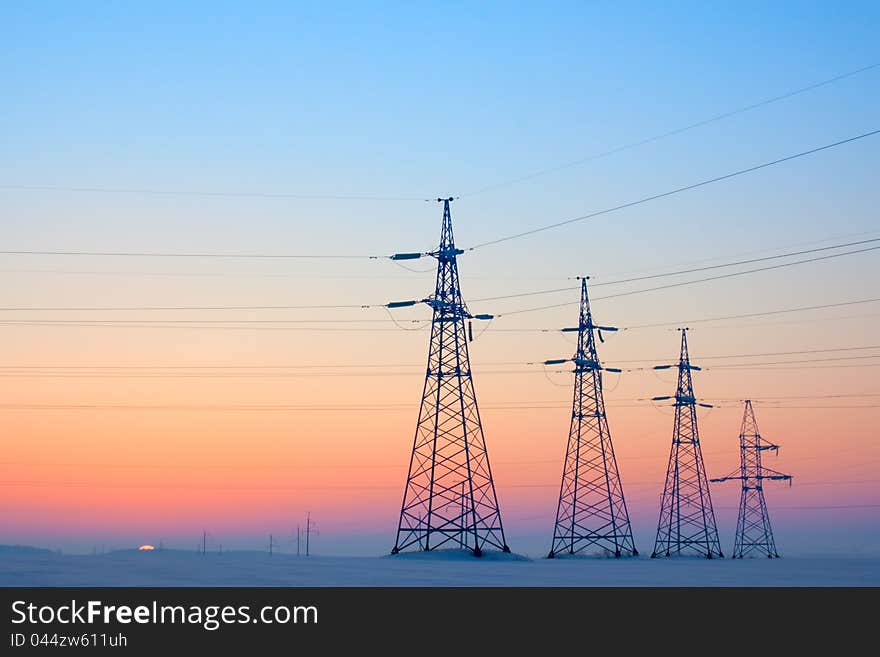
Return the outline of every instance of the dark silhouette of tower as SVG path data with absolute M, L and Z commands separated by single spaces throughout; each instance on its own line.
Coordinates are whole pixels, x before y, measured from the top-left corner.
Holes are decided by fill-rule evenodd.
M 462 301 L 456 257 L 464 252 L 455 247 L 449 206 L 452 198 L 436 199 L 443 204 L 443 219 L 439 249 L 429 254 L 438 262 L 435 293 L 424 301 L 433 311 L 427 370 L 418 420 L 393 554 L 409 549 L 426 551 L 445 547 L 465 548 L 479 557 L 486 547 L 508 552 L 474 389 L 468 351 L 468 334 L 464 320 L 492 318 L 487 315 L 471 315 Z
M 594 331 L 617 331 L 613 328 L 593 324 L 585 276 L 582 280 L 579 322 L 577 329 L 563 329 L 578 332 L 577 350 L 572 360 L 575 374 L 572 414 L 552 543 L 548 558 L 580 553 L 593 547 L 616 557 L 637 555 L 606 416 L 603 395 L 602 370 L 621 372 L 615 368 L 603 368 L 598 360 Z M 547 365 L 567 362 L 567 358 L 544 361 Z
M 701 450 L 697 425 L 696 402 L 692 380 L 692 371 L 701 369 L 690 364 L 685 329 L 681 329 L 681 350 L 678 365 L 657 365 L 655 369 L 678 368 L 678 383 L 673 405 L 675 410 L 674 426 L 671 450 L 663 493 L 657 533 L 652 557 L 696 555 L 708 558 L 723 557 L 719 542 L 716 522 Z M 669 396 L 652 398 L 656 400 L 667 400 Z M 698 405 L 710 407 L 709 403 Z
M 767 468 L 762 463 L 762 452 L 770 450 L 778 452 L 779 447 L 763 440 L 759 432 L 751 401 L 746 399 L 740 435 L 740 445 L 741 463 L 740 468 L 727 476 L 709 480 L 715 482 L 737 480 L 742 482 L 742 489 L 734 548 L 733 558 L 742 558 L 752 553 L 761 553 L 770 558 L 778 558 L 763 489 L 763 480 L 779 480 L 791 482 L 792 476 Z

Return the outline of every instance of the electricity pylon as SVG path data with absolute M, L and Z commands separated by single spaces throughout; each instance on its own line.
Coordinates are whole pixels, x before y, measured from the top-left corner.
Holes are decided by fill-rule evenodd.
M 698 555 L 708 558 L 723 557 L 718 537 L 717 527 L 700 445 L 696 411 L 697 404 L 693 390 L 692 371 L 701 369 L 690 364 L 685 327 L 682 332 L 680 358 L 677 365 L 660 365 L 653 369 L 678 368 L 678 383 L 673 405 L 675 410 L 674 426 L 671 451 L 667 471 L 655 544 L 651 557 Z M 652 400 L 667 400 L 669 396 L 661 396 Z M 699 406 L 712 407 L 708 403 Z
M 545 361 L 545 365 L 573 362 L 575 374 L 572 414 L 552 543 L 548 558 L 580 553 L 593 547 L 616 557 L 637 555 L 604 406 L 602 371 L 621 372 L 615 368 L 603 368 L 598 359 L 594 331 L 617 331 L 614 327 L 597 326 L 593 322 L 585 277 L 581 279 L 581 299 L 578 328 L 562 329 L 578 333 L 577 351 L 572 359 L 556 359 Z
M 455 247 L 449 206 L 452 198 L 436 199 L 444 204 L 440 244 L 437 250 L 428 254 L 438 262 L 434 295 L 422 301 L 433 308 L 433 315 L 426 377 L 393 554 L 409 549 L 427 551 L 444 547 L 468 549 L 480 557 L 486 547 L 508 552 L 474 389 L 469 358 L 465 320 L 492 318 L 488 315 L 471 315 L 461 297 L 456 257 L 464 252 Z M 394 259 L 410 259 L 424 254 L 400 254 Z M 401 302 L 388 307 L 412 305 L 416 302 Z
M 778 480 L 791 482 L 792 476 L 767 468 L 762 463 L 762 452 L 771 450 L 778 453 L 779 447 L 763 440 L 759 432 L 751 401 L 746 399 L 740 435 L 740 447 L 741 463 L 740 468 L 727 476 L 709 480 L 713 482 L 723 482 L 733 480 L 742 481 L 742 487 L 733 558 L 742 558 L 754 552 L 764 554 L 770 558 L 779 558 L 773 535 L 763 489 L 763 480 Z

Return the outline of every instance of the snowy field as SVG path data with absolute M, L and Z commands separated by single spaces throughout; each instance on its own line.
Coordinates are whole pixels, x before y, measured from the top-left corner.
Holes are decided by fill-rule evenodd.
M 778 559 L 716 560 L 694 559 L 606 559 L 584 558 L 546 560 L 494 554 L 478 559 L 464 553 L 455 552 L 372 557 L 300 557 L 250 552 L 201 555 L 170 550 L 149 552 L 124 551 L 95 556 L 60 555 L 52 553 L 0 553 L 0 586 L 876 586 L 880 585 L 880 558 L 818 558 L 793 557 Z

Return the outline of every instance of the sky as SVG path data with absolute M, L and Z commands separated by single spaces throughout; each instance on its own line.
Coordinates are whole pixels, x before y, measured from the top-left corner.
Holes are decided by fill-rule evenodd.
M 618 205 L 880 129 L 880 66 L 687 130 L 677 130 L 880 63 L 876 3 L 555 3 L 185 3 L 34 2 L 0 7 L 0 251 L 0 375 L 0 541 L 82 552 L 151 543 L 192 550 L 207 530 L 211 547 L 263 549 L 271 532 L 288 552 L 309 511 L 317 528 L 313 549 L 328 554 L 381 554 L 392 548 L 423 380 L 429 310 L 423 306 L 393 311 L 358 306 L 424 298 L 433 289 L 432 261 L 367 257 L 433 249 L 439 237 L 441 206 L 424 200 L 452 194 L 456 242 L 463 248 Z M 717 407 L 699 412 L 702 444 L 710 477 L 735 469 L 743 398 L 752 398 L 764 437 L 783 446 L 767 465 L 795 476 L 793 484 L 768 484 L 767 497 L 782 554 L 880 554 L 880 386 L 880 308 L 875 302 L 716 321 L 706 319 L 878 298 L 878 250 L 616 298 L 623 292 L 761 266 L 753 265 L 631 283 L 616 280 L 880 238 L 877 135 L 741 176 L 540 233 L 468 251 L 459 258 L 463 294 L 472 311 L 500 315 L 470 345 L 475 384 L 508 541 L 514 551 L 537 555 L 549 548 L 569 418 L 572 374 L 533 364 L 573 354 L 571 338 L 555 329 L 577 323 L 578 275 L 591 275 L 596 321 L 624 328 L 599 347 L 604 363 L 630 369 L 676 360 L 679 325 L 689 325 L 696 394 Z M 650 552 L 672 431 L 672 409 L 643 399 L 675 392 L 672 372 L 633 371 L 606 380 L 606 404 L 638 548 Z M 724 549 L 732 547 L 739 488 L 730 482 L 712 489 Z M 359 256 L 350 258 L 156 257 L 16 254 L 12 251 Z M 478 301 L 552 288 L 556 293 Z M 349 308 L 273 309 L 305 305 Z

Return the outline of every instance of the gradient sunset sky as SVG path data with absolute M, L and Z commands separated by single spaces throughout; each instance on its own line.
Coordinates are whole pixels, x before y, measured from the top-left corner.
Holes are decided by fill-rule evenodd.
M 433 290 L 433 260 L 408 261 L 405 268 L 381 258 L 251 259 L 9 254 L 14 251 L 378 255 L 431 249 L 438 240 L 442 207 L 422 199 L 452 195 L 456 242 L 463 248 L 649 196 L 880 128 L 880 67 L 613 154 L 602 154 L 879 63 L 878 3 L 593 3 L 312 3 L 91 3 L 33 2 L 0 7 L 0 209 L 0 337 L 0 541 L 80 551 L 153 543 L 193 550 L 205 528 L 212 548 L 262 548 L 272 532 L 292 551 L 291 535 L 310 510 L 320 530 L 314 550 L 327 554 L 382 554 L 393 542 L 425 371 L 429 308 L 361 309 L 355 306 L 424 297 Z M 722 476 L 737 467 L 741 400 L 752 397 L 763 435 L 783 448 L 767 465 L 795 476 L 793 485 L 766 486 L 780 553 L 880 554 L 880 302 L 869 302 L 789 313 L 768 312 L 880 298 L 880 250 L 613 299 L 614 294 L 759 266 L 755 265 L 628 283 L 615 280 L 880 238 L 879 135 L 723 182 L 465 254 L 458 262 L 471 312 L 502 314 L 470 345 L 475 383 L 508 541 L 513 551 L 538 555 L 549 548 L 570 413 L 572 375 L 531 363 L 572 355 L 573 340 L 556 329 L 577 322 L 578 275 L 592 275 L 595 320 L 624 328 L 599 347 L 605 364 L 634 370 L 606 381 L 608 415 L 639 550 L 651 551 L 671 437 L 672 410 L 643 399 L 674 393 L 674 373 L 637 369 L 677 359 L 679 325 L 689 325 L 697 395 L 718 406 L 700 413 L 702 444 L 709 476 Z M 712 489 L 724 551 L 732 547 L 739 488 L 731 482 Z M 301 306 L 353 308 L 181 310 L 174 307 Z M 483 301 L 477 299 L 559 288 L 556 293 Z

